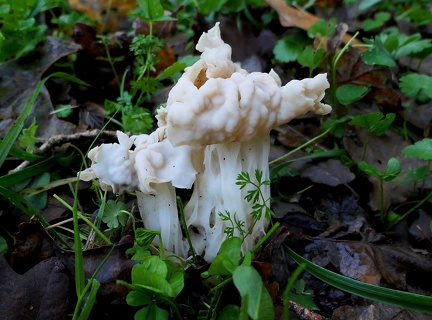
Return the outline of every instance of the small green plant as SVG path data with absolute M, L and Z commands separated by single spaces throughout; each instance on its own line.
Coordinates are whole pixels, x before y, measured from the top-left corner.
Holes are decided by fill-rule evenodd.
M 241 237 L 242 241 L 249 235 L 251 234 L 256 222 L 260 220 L 264 213 L 266 220 L 270 220 L 273 214 L 269 204 L 271 200 L 270 198 L 265 198 L 261 191 L 261 187 L 270 184 L 270 180 L 263 180 L 263 173 L 259 170 L 255 170 L 255 178 L 256 182 L 252 181 L 249 173 L 245 171 L 242 172 L 238 175 L 236 184 L 240 186 L 240 189 L 244 189 L 248 186 L 252 186 L 252 189 L 248 190 L 244 199 L 248 202 L 252 202 L 254 204 L 251 214 L 254 222 L 251 225 L 248 230 L 244 230 L 245 221 L 237 220 L 235 214 L 231 217 L 231 212 L 218 213 L 223 221 L 228 221 L 231 225 L 230 227 L 226 227 L 225 232 L 229 237 L 233 237 L 236 229 Z
M 177 307 L 173 300 L 180 293 L 184 286 L 184 269 L 180 266 L 168 260 L 164 260 L 157 256 L 147 256 L 142 259 L 139 264 L 134 265 L 132 269 L 132 285 L 121 281 L 117 282 L 131 289 L 126 298 L 127 303 L 131 306 L 145 306 L 135 313 L 135 319 L 169 319 L 169 311 L 157 306 L 161 304 L 169 306 L 176 316 L 177 319 L 182 319 Z
M 362 54 L 362 60 L 367 64 L 386 66 L 392 67 L 396 65 L 396 60 L 406 56 L 411 57 L 425 58 L 429 54 L 432 47 L 432 41 L 429 39 L 423 39 L 419 33 L 408 36 L 403 34 L 396 28 L 388 28 L 372 39 L 364 39 L 365 43 L 367 44 L 368 50 Z
M 430 171 L 432 159 L 432 139 L 426 138 L 417 142 L 413 145 L 404 148 L 402 151 L 407 157 L 411 158 L 415 158 L 426 161 L 426 165 L 422 166 L 418 168 L 411 169 L 406 172 L 406 176 L 408 177 L 408 181 L 403 180 L 400 182 L 423 182 L 422 189 L 423 191 L 424 187 L 424 183 L 431 175 L 431 171 Z M 432 192 L 428 191 L 430 192 L 421 200 L 407 211 L 402 214 L 398 214 L 392 210 L 389 214 L 388 219 L 390 226 L 393 226 L 399 222 L 409 215 L 414 212 L 426 202 L 431 201 L 432 197 Z
M 405 115 L 403 125 L 403 131 L 405 135 L 405 139 L 408 140 L 407 119 L 408 113 L 411 111 L 416 101 L 418 101 L 421 103 L 426 103 L 427 101 L 432 99 L 432 94 L 430 90 L 432 86 L 432 77 L 426 75 L 415 73 L 412 73 L 405 75 L 400 78 L 400 85 L 401 91 L 409 98 L 409 101 L 403 103 L 405 110 Z
M 309 28 L 307 32 L 308 39 L 300 30 L 294 30 L 292 34 L 279 40 L 276 44 L 273 51 L 277 60 L 286 63 L 296 61 L 302 66 L 309 68 L 309 76 L 312 76 L 314 70 L 319 67 L 327 56 L 323 46 L 324 37 L 330 36 L 336 28 L 336 20 L 331 18 L 328 22 L 323 19 L 319 19 L 316 23 Z M 321 40 L 316 49 L 313 48 L 311 39 L 314 39 L 321 36 Z
M 10 58 L 19 58 L 35 48 L 37 44 L 45 39 L 45 33 L 48 27 L 44 24 L 39 24 L 37 20 L 37 15 L 59 5 L 60 0 L 42 0 L 34 1 L 26 0 L 22 1 L 10 0 L 5 0 L 0 3 L 0 63 Z
M 222 243 L 220 251 L 210 266 L 209 270 L 201 275 L 204 277 L 213 277 L 228 276 L 216 286 L 212 289 L 210 293 L 214 293 L 213 299 L 218 299 L 224 286 L 232 280 L 242 299 L 240 308 L 233 305 L 228 305 L 224 307 L 221 312 L 225 318 L 232 318 L 236 319 L 243 318 L 248 315 L 251 319 L 274 319 L 274 310 L 273 303 L 259 273 L 251 264 L 251 252 L 247 252 L 241 263 L 240 255 L 242 240 L 237 237 L 228 238 Z M 208 310 L 204 313 L 208 315 L 212 314 L 215 310 Z M 216 307 L 212 302 L 210 306 Z
M 180 62 L 175 63 L 156 76 L 156 67 L 161 61 L 158 51 L 164 46 L 165 41 L 153 35 L 153 23 L 163 21 L 172 20 L 172 18 L 164 15 L 164 9 L 159 1 L 149 0 L 141 0 L 137 2 L 139 7 L 131 12 L 130 16 L 139 18 L 149 23 L 149 34 L 145 35 L 141 34 L 134 37 L 130 46 L 130 50 L 135 56 L 136 63 L 133 72 L 132 79 L 130 83 L 131 87 L 129 91 L 125 91 L 125 80 L 127 73 L 125 73 L 121 82 L 116 73 L 113 65 L 114 61 L 109 57 L 109 50 L 106 46 L 108 57 L 120 88 L 120 94 L 116 102 L 110 101 L 105 101 L 105 107 L 107 115 L 111 116 L 119 112 L 121 116 L 121 125 L 124 131 L 135 133 L 139 133 L 146 132 L 152 128 L 153 122 L 153 118 L 149 110 L 141 107 L 157 90 L 161 88 L 161 80 L 168 78 L 173 78 L 176 74 L 184 69 L 186 65 Z M 106 44 L 106 36 L 101 39 Z
M 389 113 L 384 116 L 382 112 L 367 113 L 369 114 L 359 115 L 355 116 L 349 123 L 351 125 L 355 125 L 363 127 L 369 130 L 366 138 L 364 142 L 363 150 L 361 160 L 364 160 L 369 142 L 370 138 L 373 132 L 376 136 L 380 136 L 384 134 L 394 120 L 396 116 L 394 113 Z
M 132 284 L 117 279 L 117 283 L 121 284 L 131 289 L 126 298 L 126 302 L 131 306 L 144 306 L 136 312 L 135 319 L 169 319 L 170 312 L 160 306 L 168 307 L 174 314 L 177 319 L 182 319 L 180 312 L 174 300 L 182 290 L 184 286 L 184 270 L 182 266 L 164 258 L 163 240 L 160 236 L 160 231 L 139 228 L 135 230 L 135 245 L 125 253 L 132 254 L 132 260 L 137 260 L 141 261 L 132 268 Z M 159 255 L 152 255 L 149 249 L 153 240 L 157 235 L 159 238 Z
M 22 130 L 21 134 L 18 138 L 19 144 L 19 146 L 25 149 L 27 153 L 32 153 L 36 148 L 36 132 L 38 128 L 38 126 L 36 123 L 36 118 L 34 118 L 30 126 Z
M 430 170 L 432 159 L 432 139 L 426 138 L 417 142 L 413 145 L 404 148 L 402 151 L 407 157 L 411 158 L 415 158 L 427 161 L 426 166 L 420 172 L 424 172 L 423 180 L 430 176 Z
M 394 158 L 389 158 L 388 162 L 384 172 L 381 172 L 378 168 L 363 161 L 358 162 L 358 168 L 365 173 L 371 176 L 375 177 L 379 179 L 380 199 L 380 212 L 378 215 L 379 218 L 383 220 L 386 218 L 385 209 L 384 186 L 384 182 L 392 181 L 400 174 L 401 170 L 401 165 L 398 159 Z

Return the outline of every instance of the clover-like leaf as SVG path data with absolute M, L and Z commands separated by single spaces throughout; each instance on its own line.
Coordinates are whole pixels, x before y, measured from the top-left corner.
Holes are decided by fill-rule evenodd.
M 355 125 L 363 127 L 368 129 L 373 132 L 378 136 L 383 135 L 390 125 L 394 120 L 396 115 L 393 113 L 389 113 L 384 118 L 383 112 L 373 112 L 367 114 L 355 116 L 349 123 L 351 125 Z
M 122 202 L 119 201 L 117 202 L 113 200 L 108 200 L 105 206 L 104 214 L 102 220 L 104 222 L 108 225 L 109 228 L 118 228 L 120 225 L 123 226 L 126 224 L 127 219 L 128 215 L 127 216 L 128 209 L 126 205 Z

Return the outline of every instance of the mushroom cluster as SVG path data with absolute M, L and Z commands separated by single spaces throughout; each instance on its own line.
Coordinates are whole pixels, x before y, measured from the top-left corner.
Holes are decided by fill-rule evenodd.
M 226 237 L 225 230 L 228 224 L 219 217 L 219 212 L 229 212 L 239 220 L 244 221 L 246 230 L 254 224 L 251 214 L 253 204 L 244 200 L 249 188 L 240 189 L 236 182 L 239 173 L 248 172 L 252 178 L 256 169 L 263 173 L 263 179 L 269 179 L 268 159 L 270 148 L 270 130 L 310 110 L 321 115 L 329 113 L 332 107 L 320 102 L 329 84 L 325 74 L 301 80 L 292 80 L 282 87 L 280 78 L 273 70 L 268 73 L 253 72 L 249 73 L 231 60 L 231 47 L 221 40 L 219 24 L 202 35 L 196 47 L 202 53 L 199 61 L 185 69 L 184 73 L 169 94 L 166 107 L 160 109 L 157 116 L 158 129 L 149 135 L 128 136 L 118 131 L 119 144 L 105 144 L 95 148 L 88 154 L 93 163 L 90 168 L 82 172 L 80 178 L 87 181 L 98 177 L 103 188 L 117 192 L 136 191 L 140 212 L 146 228 L 160 230 L 165 249 L 185 258 L 190 254 L 189 244 L 184 237 L 183 227 L 187 228 L 194 251 L 210 263 L 217 254 L 221 244 Z M 269 222 L 264 216 L 253 227 L 252 233 L 243 241 L 242 252 L 247 251 L 264 235 Z M 186 226 L 181 226 L 176 199 L 176 188 L 192 189 L 191 196 L 184 208 Z M 264 199 L 270 198 L 270 186 L 262 186 L 261 191 Z

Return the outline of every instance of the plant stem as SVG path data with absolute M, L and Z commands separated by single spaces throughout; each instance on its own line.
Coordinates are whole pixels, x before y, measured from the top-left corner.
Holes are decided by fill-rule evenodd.
M 272 227 L 266 234 L 263 238 L 259 239 L 261 240 L 249 251 L 253 254 L 258 248 L 262 246 L 265 241 L 273 234 L 280 225 L 279 221 L 278 223 L 277 221 Z
M 300 146 L 294 149 L 280 157 L 269 162 L 269 166 L 270 165 L 274 164 L 286 158 L 305 147 L 309 145 L 323 137 L 329 133 L 333 128 L 333 126 L 331 126 L 331 127 L 325 130 L 325 131 L 311 139 L 307 142 Z
M 364 157 L 365 159 L 367 149 L 369 142 L 372 132 L 369 130 L 364 143 L 363 148 L 362 154 L 361 161 L 364 161 Z
M 289 305 L 290 300 L 289 299 L 292 289 L 293 288 L 296 281 L 306 267 L 306 264 L 302 263 L 295 270 L 291 275 L 288 282 L 283 295 L 283 302 L 284 316 L 284 320 L 290 320 Z
M 81 219 L 95 231 L 102 239 L 104 241 L 108 244 L 111 244 L 111 242 L 95 225 L 80 212 L 75 208 L 77 205 L 76 206 L 77 201 L 74 201 L 74 206 L 73 208 L 57 195 L 55 194 L 52 196 L 56 199 L 67 208 L 73 212 L 76 210 L 76 215 Z M 74 227 L 74 231 L 79 233 L 79 227 L 76 231 Z
M 385 214 L 384 215 L 385 210 L 384 195 L 384 183 L 383 176 L 380 176 L 379 179 L 380 197 L 380 206 L 381 210 L 380 215 L 380 217 L 383 221 Z

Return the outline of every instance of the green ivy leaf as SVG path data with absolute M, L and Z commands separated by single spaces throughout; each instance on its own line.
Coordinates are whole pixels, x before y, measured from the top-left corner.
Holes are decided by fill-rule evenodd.
M 127 219 L 128 215 L 127 214 L 128 208 L 124 203 L 119 201 L 109 200 L 106 204 L 104 209 L 102 221 L 107 224 L 108 227 L 115 229 L 126 224 Z
M 404 148 L 402 151 L 407 157 L 412 158 L 416 158 L 429 161 L 432 160 L 432 139 L 428 138 L 426 138 L 417 142 L 413 145 Z
M 336 97 L 339 102 L 344 105 L 348 105 L 353 103 L 363 98 L 367 93 L 369 89 L 368 87 L 359 86 L 350 84 L 345 84 L 347 85 L 340 86 L 336 91 Z

